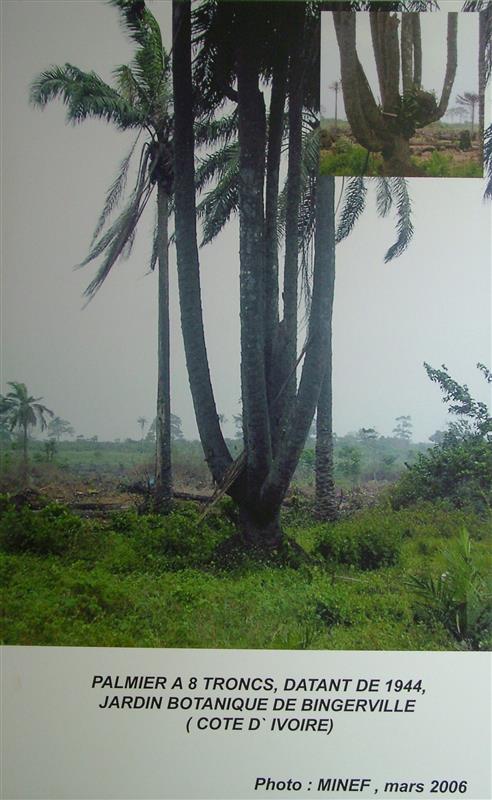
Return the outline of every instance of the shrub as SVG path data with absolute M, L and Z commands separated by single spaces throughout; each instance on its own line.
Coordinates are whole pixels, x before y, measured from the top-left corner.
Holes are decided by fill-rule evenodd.
M 417 460 L 395 486 L 392 497 L 393 507 L 397 509 L 414 502 L 418 499 L 448 499 L 459 509 L 470 505 L 479 512 L 492 507 L 492 419 L 486 404 L 473 399 L 466 384 L 460 385 L 449 374 L 445 365 L 440 369 L 435 369 L 424 363 L 429 378 L 439 385 L 444 395 L 444 401 L 449 406 L 448 411 L 458 416 L 460 421 L 451 423 L 442 441 L 424 455 L 420 453 Z M 492 375 L 484 365 L 479 363 L 477 367 L 483 374 L 488 384 L 492 383 Z
M 0 518 L 0 543 L 7 552 L 20 552 L 27 551 L 41 555 L 61 555 L 74 550 L 81 545 L 83 539 L 93 538 L 82 520 L 63 505 L 51 502 L 40 511 L 35 511 L 25 506 L 18 510 L 12 505 L 7 505 L 2 512 Z
M 390 517 L 382 512 L 371 511 L 360 514 L 331 526 L 323 526 L 314 552 L 328 560 L 343 564 L 348 564 L 363 570 L 370 570 L 392 565 L 399 561 L 401 546 L 401 537 Z
M 458 640 L 478 649 L 487 649 L 492 620 L 492 606 L 490 597 L 487 593 L 484 579 L 478 569 L 472 553 L 471 541 L 467 531 L 463 529 L 460 536 L 451 543 L 443 552 L 446 569 L 440 576 L 426 575 L 411 576 L 406 583 L 417 597 L 417 616 L 421 616 L 426 621 L 438 620 Z
M 459 140 L 459 147 L 461 151 L 466 151 L 471 149 L 471 138 L 470 131 L 467 129 L 460 131 Z
M 161 559 L 166 569 L 178 569 L 203 564 L 210 560 L 218 544 L 233 533 L 233 525 L 218 512 L 213 511 L 201 521 L 198 509 L 188 504 L 165 517 L 150 515 L 138 517 L 138 525 L 132 530 L 136 552 L 143 558 L 149 560 Z
M 357 144 L 353 144 L 349 138 L 344 136 L 340 136 L 328 151 L 323 151 L 321 157 L 321 172 L 325 174 L 346 175 L 350 176 L 366 174 L 380 174 L 382 167 L 382 158 L 377 154 L 371 154 L 368 161 L 368 152 L 361 146 Z
M 420 499 L 429 500 L 447 499 L 457 508 L 471 507 L 480 512 L 492 507 L 492 483 L 490 477 L 492 473 L 492 443 L 477 437 L 470 437 L 469 439 L 452 443 L 445 442 L 435 446 L 425 454 L 419 454 L 416 463 L 407 469 L 393 488 L 390 495 L 392 507 L 397 510 L 413 503 Z
M 422 165 L 427 176 L 434 177 L 447 177 L 450 175 L 452 168 L 452 159 L 450 155 L 442 153 L 438 151 L 433 151 L 430 159 Z
M 79 617 L 88 622 L 93 621 L 105 614 L 121 614 L 128 610 L 131 604 L 124 587 L 109 575 L 97 569 L 89 573 L 67 573 L 62 579 L 64 612 L 72 616 Z

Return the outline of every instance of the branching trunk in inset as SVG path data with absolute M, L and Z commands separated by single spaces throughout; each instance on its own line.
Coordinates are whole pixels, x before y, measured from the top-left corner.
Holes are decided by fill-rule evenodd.
M 400 14 L 380 10 L 369 12 L 372 45 L 377 70 L 380 106 L 376 101 L 358 56 L 356 42 L 356 12 L 333 11 L 335 30 L 340 53 L 342 87 L 346 113 L 354 138 L 369 151 L 383 154 L 385 174 L 394 176 L 418 174 L 410 161 L 410 140 L 416 130 L 440 119 L 446 112 L 457 68 L 457 13 L 452 12 L 447 14 L 447 46 L 446 68 L 440 100 L 422 87 L 422 49 L 419 12 L 407 12 Z

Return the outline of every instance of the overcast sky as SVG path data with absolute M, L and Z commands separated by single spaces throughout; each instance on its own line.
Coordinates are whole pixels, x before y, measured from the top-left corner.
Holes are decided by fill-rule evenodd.
M 78 433 L 103 439 L 139 437 L 138 416 L 154 417 L 156 370 L 157 276 L 147 274 L 153 212 L 144 217 L 131 260 L 118 265 L 88 307 L 83 310 L 82 292 L 95 272 L 91 265 L 75 272 L 72 267 L 84 258 L 108 187 L 134 138 L 93 120 L 76 127 L 66 125 L 63 105 L 54 102 L 43 112 L 28 106 L 30 81 L 49 65 L 69 62 L 85 69 L 93 69 L 109 82 L 113 66 L 130 61 L 133 51 L 119 25 L 117 10 L 98 0 L 3 0 L 2 23 L 2 297 L 1 392 L 10 380 L 22 381 L 57 414 L 69 420 Z M 422 364 L 425 359 L 435 367 L 445 362 L 456 379 L 467 382 L 476 395 L 487 400 L 486 386 L 474 366 L 478 360 L 491 364 L 490 295 L 491 227 L 490 205 L 482 203 L 483 183 L 476 179 L 410 179 L 409 184 L 413 202 L 415 235 L 408 253 L 388 265 L 383 263 L 384 254 L 394 237 L 394 220 L 378 220 L 372 199 L 354 234 L 338 247 L 334 331 L 334 426 L 338 435 L 372 425 L 382 434 L 390 434 L 397 416 L 411 414 L 416 439 L 424 440 L 447 421 L 438 388 L 427 379 Z M 203 250 L 201 259 L 207 340 L 218 409 L 230 419 L 239 409 L 238 229 L 233 222 L 215 245 Z M 183 355 L 176 295 L 175 254 L 171 250 L 172 332 L 172 404 L 188 437 L 197 436 Z M 148 4 L 169 34 L 169 3 L 158 1 Z M 224 430 L 231 435 L 235 427 L 229 421 Z M 459 91 L 471 88 L 466 81 Z

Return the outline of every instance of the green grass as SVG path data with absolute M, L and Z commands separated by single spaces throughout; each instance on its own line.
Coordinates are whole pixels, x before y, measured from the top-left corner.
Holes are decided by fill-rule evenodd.
M 328 150 L 321 150 L 320 163 L 321 174 L 327 174 L 345 176 L 356 176 L 360 175 L 377 176 L 384 174 L 383 169 L 383 158 L 378 154 L 372 154 L 367 159 L 367 151 L 359 145 L 351 143 L 349 139 L 343 136 Z M 413 166 L 420 170 L 423 176 L 432 177 L 483 177 L 483 169 L 482 165 L 471 159 L 465 162 L 455 162 L 451 154 L 434 151 L 430 159 L 415 157 L 411 159 Z
M 422 602 L 408 584 L 410 575 L 440 575 L 449 567 L 445 552 L 466 524 L 472 541 L 474 568 L 485 575 L 490 571 L 486 541 L 491 520 L 428 503 L 398 512 L 385 507 L 365 511 L 332 525 L 315 525 L 291 512 L 286 532 L 309 554 L 304 559 L 289 545 L 279 554 L 243 554 L 235 545 L 227 506 L 212 513 L 205 523 L 197 524 L 198 512 L 191 504 L 182 504 L 166 521 L 151 515 L 140 517 L 132 513 L 119 513 L 105 524 L 77 520 L 68 510 L 50 507 L 43 512 L 13 511 L 6 503 L 0 518 L 1 558 L 0 577 L 6 589 L 1 636 L 7 644 L 34 645 L 328 649 L 449 650 L 471 646 L 468 641 L 461 641 L 437 613 L 422 614 Z M 329 561 L 322 557 L 319 543 L 334 540 Z M 359 555 L 349 564 L 347 554 Z M 356 549 L 359 538 L 366 544 Z

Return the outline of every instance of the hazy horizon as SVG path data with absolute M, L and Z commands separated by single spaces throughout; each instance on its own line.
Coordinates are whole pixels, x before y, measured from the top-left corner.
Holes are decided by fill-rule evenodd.
M 43 113 L 28 104 L 29 85 L 36 75 L 53 64 L 69 62 L 111 81 L 111 69 L 132 59 L 132 47 L 119 25 L 117 11 L 103 2 L 81 0 L 3 0 L 2 88 L 2 290 L 1 393 L 9 381 L 20 381 L 58 415 L 70 421 L 77 433 L 105 440 L 139 438 L 138 417 L 155 417 L 157 296 L 157 275 L 148 275 L 154 209 L 144 216 L 131 259 L 116 266 L 92 302 L 83 310 L 82 294 L 96 271 L 92 265 L 73 272 L 72 267 L 85 257 L 106 191 L 136 136 L 120 133 L 104 122 L 88 121 L 76 127 L 67 125 L 62 102 L 50 103 Z M 352 235 L 338 246 L 334 325 L 334 429 L 338 435 L 372 426 L 382 435 L 390 435 L 398 415 L 412 415 L 415 441 L 423 441 L 449 421 L 439 388 L 428 380 L 422 362 L 438 367 L 445 362 L 456 381 L 468 384 L 473 395 L 487 402 L 489 389 L 474 364 L 479 361 L 491 365 L 490 287 L 491 207 L 482 201 L 484 182 L 476 179 L 409 179 L 415 236 L 406 254 L 386 265 L 383 256 L 395 239 L 394 220 L 377 218 L 373 186 L 368 189 L 368 207 Z M 238 226 L 234 220 L 215 243 L 201 250 L 202 288 L 207 342 L 218 411 L 228 418 L 224 434 L 234 435 L 233 414 L 240 414 Z M 186 438 L 197 438 L 179 324 L 175 253 L 170 249 L 171 288 L 172 412 L 181 417 Z M 161 1 L 148 4 L 169 35 L 170 3 Z M 343 180 L 337 179 L 337 196 Z

